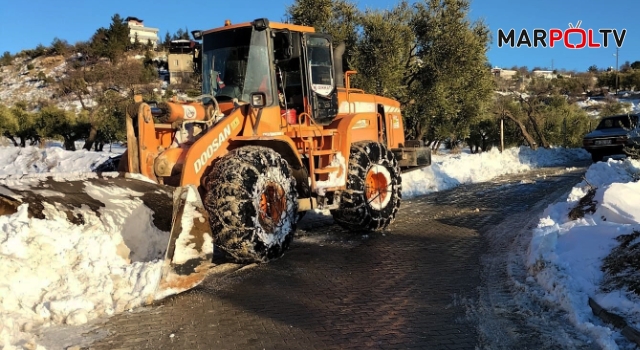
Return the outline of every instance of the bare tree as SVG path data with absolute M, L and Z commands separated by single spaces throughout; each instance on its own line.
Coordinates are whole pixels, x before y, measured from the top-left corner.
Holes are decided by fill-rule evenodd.
M 143 89 L 155 79 L 154 70 L 148 69 L 140 60 L 120 60 L 116 64 L 105 59 L 93 58 L 86 54 L 87 59 L 70 65 L 64 78 L 59 81 L 59 88 L 61 95 L 66 96 L 79 103 L 82 110 L 86 113 L 88 120 L 88 128 L 83 149 L 91 150 L 99 134 L 101 126 L 105 124 L 107 119 L 113 116 L 103 111 L 111 111 L 124 100 L 134 95 L 139 89 Z M 113 94 L 106 96 L 107 91 L 115 91 L 120 98 L 114 98 Z
M 509 104 L 510 100 L 507 98 L 501 97 L 503 98 L 499 98 L 495 105 L 495 109 L 494 114 L 501 118 L 507 118 L 515 123 L 518 127 L 522 135 L 533 150 L 537 149 L 537 144 L 534 139 L 532 135 L 528 131 L 526 125 L 517 117 L 512 113 L 509 108 Z
M 546 138 L 539 125 L 538 124 L 538 120 L 539 114 L 536 109 L 536 104 L 540 103 L 540 97 L 548 95 L 546 93 L 538 93 L 538 94 L 530 96 L 526 98 L 520 93 L 519 98 L 520 103 L 524 110 L 536 134 L 541 142 L 542 147 L 546 148 L 550 148 L 550 146 L 546 139 Z

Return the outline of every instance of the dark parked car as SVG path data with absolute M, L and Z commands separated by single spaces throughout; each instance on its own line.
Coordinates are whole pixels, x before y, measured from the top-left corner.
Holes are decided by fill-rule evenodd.
M 594 162 L 600 161 L 604 156 L 625 155 L 624 148 L 625 145 L 630 145 L 629 134 L 637 135 L 640 130 L 638 127 L 638 114 L 623 114 L 602 118 L 596 129 L 585 135 L 582 143 L 585 150 L 590 153 Z M 633 138 L 631 139 L 637 139 L 637 136 Z
M 638 114 L 626 114 L 624 115 L 619 115 L 602 118 L 596 129 L 584 136 L 583 141 L 583 146 L 592 156 L 594 162 L 602 160 L 604 156 L 625 155 L 624 148 L 629 139 L 629 133 L 638 133 Z

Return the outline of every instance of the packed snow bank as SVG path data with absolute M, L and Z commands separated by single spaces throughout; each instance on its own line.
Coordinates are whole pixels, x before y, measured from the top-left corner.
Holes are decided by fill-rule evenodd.
M 29 218 L 26 205 L 21 205 L 15 214 L 0 216 L 0 321 L 0 349 L 40 349 L 32 332 L 39 328 L 55 325 L 81 325 L 102 315 L 110 315 L 139 306 L 155 299 L 169 233 L 157 229 L 153 223 L 153 212 L 139 199 L 143 194 L 120 188 L 98 186 L 86 184 L 88 196 L 104 204 L 97 215 L 91 210 L 80 209 L 84 222 L 80 224 L 69 223 L 67 214 L 44 202 L 46 220 Z
M 490 151 L 478 154 L 461 153 L 456 155 L 432 155 L 432 165 L 426 168 L 407 173 L 402 175 L 402 190 L 403 198 L 408 198 L 433 192 L 445 190 L 464 184 L 487 181 L 501 175 L 523 172 L 536 168 L 566 164 L 571 162 L 590 159 L 590 154 L 583 149 L 574 149 L 556 148 L 532 150 L 527 147 L 506 149 L 502 154 L 495 148 Z
M 15 175 L 35 173 L 67 173 L 88 172 L 93 170 L 99 165 L 115 155 L 115 153 L 86 151 L 87 150 L 67 151 L 61 148 L 54 147 L 40 148 L 32 146 L 23 148 L 10 146 L 12 147 L 0 147 L 0 175 Z
M 56 325 L 78 325 L 102 315 L 109 315 L 138 306 L 154 299 L 161 272 L 163 254 L 170 233 L 161 231 L 154 226 L 152 212 L 139 197 L 143 194 L 127 190 L 86 185 L 87 194 L 104 205 L 97 214 L 88 209 L 80 209 L 84 224 L 71 224 L 66 214 L 45 203 L 46 220 L 29 218 L 26 205 L 21 205 L 15 214 L 0 216 L 0 328 L 0 349 L 41 349 L 34 334 L 38 328 Z M 109 158 L 113 153 L 80 150 L 73 152 L 56 147 L 41 148 L 33 147 L 0 147 L 0 175 L 5 176 L 39 173 L 44 176 L 50 174 L 72 179 L 76 177 L 95 177 L 94 173 L 86 174 Z M 131 256 L 126 256 L 128 247 L 132 249 Z M 146 252 L 142 247 L 152 247 Z
M 605 293 L 601 287 L 604 276 L 602 269 L 602 261 L 618 244 L 616 237 L 640 229 L 640 183 L 634 182 L 634 177 L 640 170 L 640 162 L 632 160 L 614 161 L 594 163 L 586 172 L 586 179 L 573 188 L 566 200 L 549 206 L 542 215 L 538 226 L 533 233 L 527 264 L 535 279 L 546 291 L 546 299 L 553 303 L 559 304 L 567 313 L 568 317 L 574 325 L 593 336 L 604 349 L 617 349 L 616 339 L 622 339 L 619 332 L 603 325 L 593 314 L 587 302 L 590 296 L 608 310 L 624 316 L 632 326 L 638 327 L 640 320 L 640 299 L 630 293 L 619 290 Z M 595 205 L 594 212 L 587 210 L 583 217 L 572 221 L 569 217 L 569 213 L 589 191 L 589 184 L 597 188 L 592 201 Z

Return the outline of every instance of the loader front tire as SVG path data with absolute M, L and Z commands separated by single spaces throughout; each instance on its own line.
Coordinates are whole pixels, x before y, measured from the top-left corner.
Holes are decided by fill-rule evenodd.
M 331 211 L 334 219 L 339 225 L 352 231 L 380 231 L 385 229 L 394 221 L 401 202 L 401 185 L 402 181 L 400 168 L 394 154 L 382 144 L 377 142 L 360 142 L 352 144 L 348 168 L 347 187 L 342 194 L 339 209 Z
M 288 163 L 276 152 L 269 148 L 258 146 L 245 146 L 232 151 L 215 163 L 205 180 L 206 193 L 204 203 L 210 215 L 210 223 L 214 237 L 214 244 L 237 262 L 265 262 L 281 256 L 291 243 L 296 227 L 298 202 L 295 179 L 292 175 Z

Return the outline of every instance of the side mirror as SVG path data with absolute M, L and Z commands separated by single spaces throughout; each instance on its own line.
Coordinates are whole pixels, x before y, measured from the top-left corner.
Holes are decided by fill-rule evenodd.
M 275 54 L 275 60 L 280 61 L 286 60 L 291 58 L 293 49 L 292 46 L 292 37 L 291 33 L 288 29 L 280 32 L 274 33 L 274 38 L 276 38 L 275 43 L 276 47 Z
M 201 40 L 202 38 L 202 31 L 200 30 L 195 30 L 191 32 L 192 36 L 193 36 L 194 40 Z
M 251 105 L 252 107 L 257 109 L 262 108 L 266 106 L 266 94 L 263 92 L 254 92 L 250 94 Z

